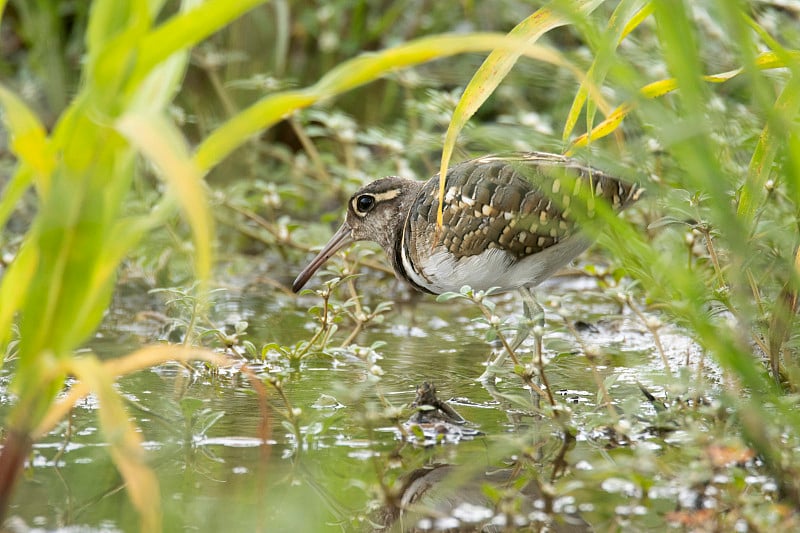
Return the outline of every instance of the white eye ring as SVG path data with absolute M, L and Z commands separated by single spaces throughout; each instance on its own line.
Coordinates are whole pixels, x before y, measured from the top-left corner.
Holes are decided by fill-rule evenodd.
M 361 213 L 365 213 L 369 211 L 374 207 L 375 203 L 375 197 L 369 194 L 365 194 L 358 197 L 355 201 L 355 206 L 357 211 Z

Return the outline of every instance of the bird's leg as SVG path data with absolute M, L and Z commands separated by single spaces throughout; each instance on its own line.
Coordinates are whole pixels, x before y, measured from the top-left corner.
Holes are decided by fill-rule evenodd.
M 545 316 L 543 307 L 538 302 L 528 287 L 521 287 L 519 291 L 523 299 L 523 306 L 526 322 L 524 330 L 520 329 L 514 341 L 513 346 L 515 350 L 527 337 L 532 329 L 534 334 L 534 363 L 541 367 L 543 348 L 543 334 L 545 323 Z
M 524 332 L 526 338 L 532 328 L 534 336 L 534 346 L 533 363 L 539 372 L 538 378 L 533 375 L 533 384 L 548 386 L 544 376 L 543 361 L 543 334 L 545 323 L 545 316 L 543 307 L 539 304 L 535 297 L 529 288 L 525 287 L 521 287 L 519 291 L 522 296 L 524 313 L 526 322 L 526 328 Z M 540 406 L 541 396 L 532 388 L 531 393 L 534 406 L 538 409 Z M 550 391 L 545 391 L 549 395 Z
M 524 318 L 519 325 L 515 336 L 513 340 L 510 344 L 511 351 L 516 351 L 528 337 L 533 329 L 535 342 L 534 349 L 534 360 L 538 366 L 541 366 L 542 348 L 542 333 L 544 325 L 544 310 L 527 287 L 522 287 L 519 290 L 523 300 L 523 310 Z M 499 366 L 503 364 L 508 354 L 507 349 L 502 349 L 498 355 L 491 361 L 484 372 L 478 379 L 478 381 L 487 381 L 494 376 L 495 371 Z
M 489 362 L 485 370 L 479 377 L 479 378 L 476 380 L 485 384 L 489 383 L 495 375 L 496 369 L 500 367 L 504 362 L 508 354 L 505 348 L 501 347 L 499 353 L 493 360 Z

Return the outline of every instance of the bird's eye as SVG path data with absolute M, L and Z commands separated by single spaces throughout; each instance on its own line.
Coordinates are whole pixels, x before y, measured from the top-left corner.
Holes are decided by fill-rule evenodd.
M 366 194 L 358 197 L 355 202 L 356 208 L 360 213 L 365 213 L 372 209 L 375 204 L 375 200 L 374 196 Z

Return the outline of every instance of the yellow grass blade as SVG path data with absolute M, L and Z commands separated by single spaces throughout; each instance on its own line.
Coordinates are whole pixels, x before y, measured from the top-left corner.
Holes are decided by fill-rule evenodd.
M 446 172 L 459 133 L 469 119 L 493 92 L 524 52 L 524 47 L 514 48 L 505 47 L 494 51 L 490 54 L 475 74 L 465 90 L 454 112 L 445 135 L 439 177 L 439 205 L 437 215 L 437 225 L 442 226 L 442 212 Z M 508 37 L 514 39 L 521 39 L 530 46 L 545 32 L 568 23 L 567 17 L 550 7 L 543 7 L 519 24 L 509 32 Z M 576 0 L 571 7 L 577 14 L 584 15 L 591 13 L 603 0 Z
M 102 363 L 92 356 L 71 359 L 69 366 L 73 373 L 94 392 L 101 406 L 97 411 L 100 427 L 110 446 L 110 454 L 125 483 L 126 490 L 141 519 L 141 532 L 161 531 L 161 509 L 160 492 L 156 476 L 146 463 L 145 452 L 142 446 L 142 438 L 125 410 L 122 399 L 113 387 L 114 377 Z
M 228 361 L 225 357 L 206 349 L 187 347 L 183 345 L 156 345 L 143 348 L 129 354 L 103 362 L 106 373 L 115 378 L 171 361 L 187 363 L 194 360 L 203 361 L 216 366 L 224 366 Z M 54 426 L 68 414 L 75 404 L 91 392 L 91 388 L 89 382 L 79 381 L 72 386 L 67 395 L 56 403 L 52 405 L 32 434 L 34 439 L 38 439 L 50 432 Z
M 641 4 L 646 0 L 631 0 L 621 2 L 615 9 L 608 24 L 608 30 L 612 35 L 616 35 L 614 48 L 607 47 L 599 52 L 586 75 L 587 80 L 596 86 L 601 85 L 611 64 L 610 60 L 617 47 L 624 39 L 631 32 L 652 13 L 653 9 L 652 3 L 648 2 L 642 8 Z M 589 94 L 589 86 L 588 82 L 583 82 L 579 87 L 567 116 L 562 134 L 562 141 L 566 143 L 572 133 Z M 587 130 L 591 131 L 594 118 L 594 108 L 591 101 L 587 105 Z M 635 11 L 623 25 L 623 19 L 630 11 Z M 600 108 L 607 117 L 611 111 L 609 108 Z
M 654 12 L 654 6 L 652 1 L 648 0 L 647 4 L 642 7 L 626 24 L 623 30 L 620 38 L 620 42 L 623 40 L 649 16 Z
M 0 83 L 0 107 L 2 107 L 4 121 L 11 138 L 10 148 L 20 161 L 30 166 L 36 172 L 35 179 L 39 187 L 46 189 L 49 183 L 49 177 L 55 165 L 55 160 L 44 127 L 30 108 L 18 97 Z
M 602 121 L 589 132 L 578 137 L 564 153 L 571 156 L 576 148 L 588 145 L 589 139 L 595 140 L 606 136 L 614 132 L 627 115 L 635 106 L 632 104 L 625 104 L 615 109 L 607 118 Z
M 577 148 L 587 146 L 590 139 L 595 140 L 606 136 L 615 131 L 624 119 L 636 106 L 635 102 L 628 102 L 616 108 L 608 117 L 589 132 L 577 137 L 571 144 L 566 153 L 571 154 Z M 646 98 L 656 98 L 678 89 L 677 80 L 673 78 L 667 78 L 646 85 L 639 90 L 640 94 Z M 761 70 L 766 70 L 786 67 L 788 62 L 773 52 L 766 52 L 759 55 L 756 60 L 756 66 Z M 702 76 L 704 80 L 711 83 L 722 83 L 726 82 L 742 73 L 742 68 L 721 73 Z M 789 51 L 786 55 L 793 62 L 800 61 L 800 51 Z

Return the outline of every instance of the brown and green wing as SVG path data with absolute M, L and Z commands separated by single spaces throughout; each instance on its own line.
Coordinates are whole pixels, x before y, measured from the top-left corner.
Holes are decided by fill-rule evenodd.
M 438 207 L 438 175 L 428 181 L 422 189 L 409 212 L 404 229 L 410 238 L 444 246 L 456 257 L 476 255 L 488 249 L 496 248 L 504 250 L 518 258 L 537 253 L 556 244 L 577 231 L 573 209 L 578 198 L 587 216 L 592 217 L 593 201 L 601 197 L 616 210 L 620 210 L 637 199 L 642 190 L 636 185 L 624 182 L 567 157 L 536 152 L 505 155 L 486 156 L 461 163 L 449 169 L 445 190 L 442 230 L 436 244 L 431 240 Z

